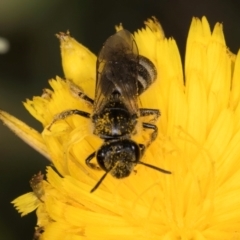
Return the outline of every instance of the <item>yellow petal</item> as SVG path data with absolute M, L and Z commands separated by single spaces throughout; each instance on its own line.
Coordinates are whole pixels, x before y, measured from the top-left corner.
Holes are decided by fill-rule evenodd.
M 45 144 L 42 138 L 40 133 L 39 133 L 34 129 L 30 127 L 18 119 L 7 113 L 3 111 L 0 111 L 0 118 L 6 126 L 10 129 L 19 137 L 25 142 L 45 157 L 50 160 L 51 160 L 49 155 Z
M 15 199 L 11 202 L 17 210 L 20 214 L 21 212 L 21 216 L 24 216 L 33 211 L 42 203 L 40 201 L 33 192 L 29 192 Z
M 63 33 L 56 34 L 60 41 L 60 44 L 62 60 L 62 64 L 64 72 L 66 78 L 72 80 L 76 84 L 82 87 L 87 94 L 91 97 L 94 97 L 95 83 L 96 75 L 95 70 L 96 60 L 96 56 L 92 53 L 85 47 L 79 43 L 73 38 L 71 37 L 69 32 Z
M 240 80 L 239 82 L 240 76 L 240 49 L 236 57 L 236 61 L 234 67 L 232 83 L 231 89 L 230 104 L 231 109 L 235 110 L 238 105 L 239 105 L 240 99 Z

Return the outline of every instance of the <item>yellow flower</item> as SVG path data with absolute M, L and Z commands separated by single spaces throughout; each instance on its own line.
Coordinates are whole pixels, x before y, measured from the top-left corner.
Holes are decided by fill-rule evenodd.
M 193 18 L 188 37 L 184 68 L 184 74 L 176 42 L 172 39 L 166 39 L 160 25 L 154 18 L 145 22 L 146 27 L 138 31 L 134 35 L 140 54 L 148 58 L 155 64 L 158 74 L 156 82 L 140 96 L 140 107 L 161 109 L 161 116 L 158 122 L 159 133 L 157 138 L 146 151 L 141 161 L 171 171 L 171 175 L 162 173 L 138 164 L 130 176 L 120 180 L 108 175 L 94 193 L 89 192 L 103 174 L 103 171 L 92 170 L 86 166 L 85 160 L 90 154 L 98 149 L 102 142 L 99 137 L 93 135 L 91 121 L 80 116 L 73 115 L 63 120 L 56 121 L 49 130 L 49 125 L 56 114 L 68 109 L 79 109 L 91 113 L 92 109 L 86 102 L 72 95 L 68 88 L 80 88 L 93 99 L 96 73 L 96 56 L 67 34 L 62 33 L 58 34 L 61 46 L 62 62 L 66 81 L 58 77 L 49 82 L 53 90 L 46 89 L 41 97 L 35 97 L 24 104 L 27 109 L 45 127 L 41 135 L 3 111 L 0 112 L 0 117 L 8 126 L 29 144 L 34 140 L 33 147 L 50 159 L 55 168 L 47 167 L 46 181 L 39 175 L 35 176 L 31 182 L 33 192 L 15 199 L 13 203 L 23 216 L 37 208 L 38 223 L 35 235 L 41 239 L 107 239 L 190 240 L 240 240 L 240 116 L 240 53 L 236 56 L 231 53 L 226 46 L 221 24 L 216 24 L 212 33 L 205 17 L 201 19 Z M 142 136 L 133 136 L 140 142 L 145 140 L 145 132 Z

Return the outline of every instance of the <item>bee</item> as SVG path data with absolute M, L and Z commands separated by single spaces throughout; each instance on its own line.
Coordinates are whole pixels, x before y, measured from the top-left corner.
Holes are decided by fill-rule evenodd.
M 93 110 L 92 114 L 77 109 L 67 110 L 55 116 L 49 127 L 56 121 L 60 119 L 64 119 L 71 115 L 79 115 L 82 117 L 91 119 L 93 126 L 93 133 L 99 137 L 104 141 L 101 147 L 86 158 L 85 162 L 88 167 L 94 169 L 103 169 L 105 172 L 90 192 L 94 192 L 109 173 L 114 177 L 119 179 L 124 178 L 129 176 L 137 164 L 141 164 L 166 174 L 171 174 L 171 172 L 140 161 L 147 148 L 156 138 L 159 130 L 155 124 L 148 122 L 142 122 L 142 128 L 147 129 L 151 132 L 149 141 L 146 145 L 132 141 L 131 137 L 136 131 L 136 126 L 139 118 L 147 116 L 153 116 L 156 120 L 160 115 L 159 109 L 141 108 L 138 107 L 138 97 L 147 90 L 148 87 L 155 81 L 157 74 L 154 64 L 147 58 L 139 55 L 136 43 L 131 33 L 124 28 L 108 38 L 99 53 L 97 60 L 96 68 L 97 76 L 94 100 L 87 96 L 81 89 L 76 87 L 78 96 L 83 99 L 92 106 Z M 97 161 L 97 165 L 91 162 L 95 157 Z

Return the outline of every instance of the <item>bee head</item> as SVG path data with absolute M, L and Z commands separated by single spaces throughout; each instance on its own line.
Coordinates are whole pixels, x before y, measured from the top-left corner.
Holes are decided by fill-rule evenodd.
M 141 157 L 141 152 L 138 144 L 133 141 L 129 139 L 119 139 L 121 140 L 117 140 L 113 141 L 114 140 L 107 141 L 101 146 L 96 155 L 97 161 L 99 165 L 104 171 L 109 172 L 115 177 L 118 178 L 123 178 L 129 176 L 132 171 L 134 167 L 139 161 Z

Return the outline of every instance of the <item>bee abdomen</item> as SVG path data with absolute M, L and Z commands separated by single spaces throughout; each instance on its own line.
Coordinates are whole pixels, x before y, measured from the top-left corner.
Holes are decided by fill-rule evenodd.
M 138 95 L 140 95 L 142 93 L 156 80 L 157 76 L 157 72 L 156 68 L 152 62 L 147 58 L 142 56 L 139 56 L 139 63 L 137 67 L 138 75 Z

